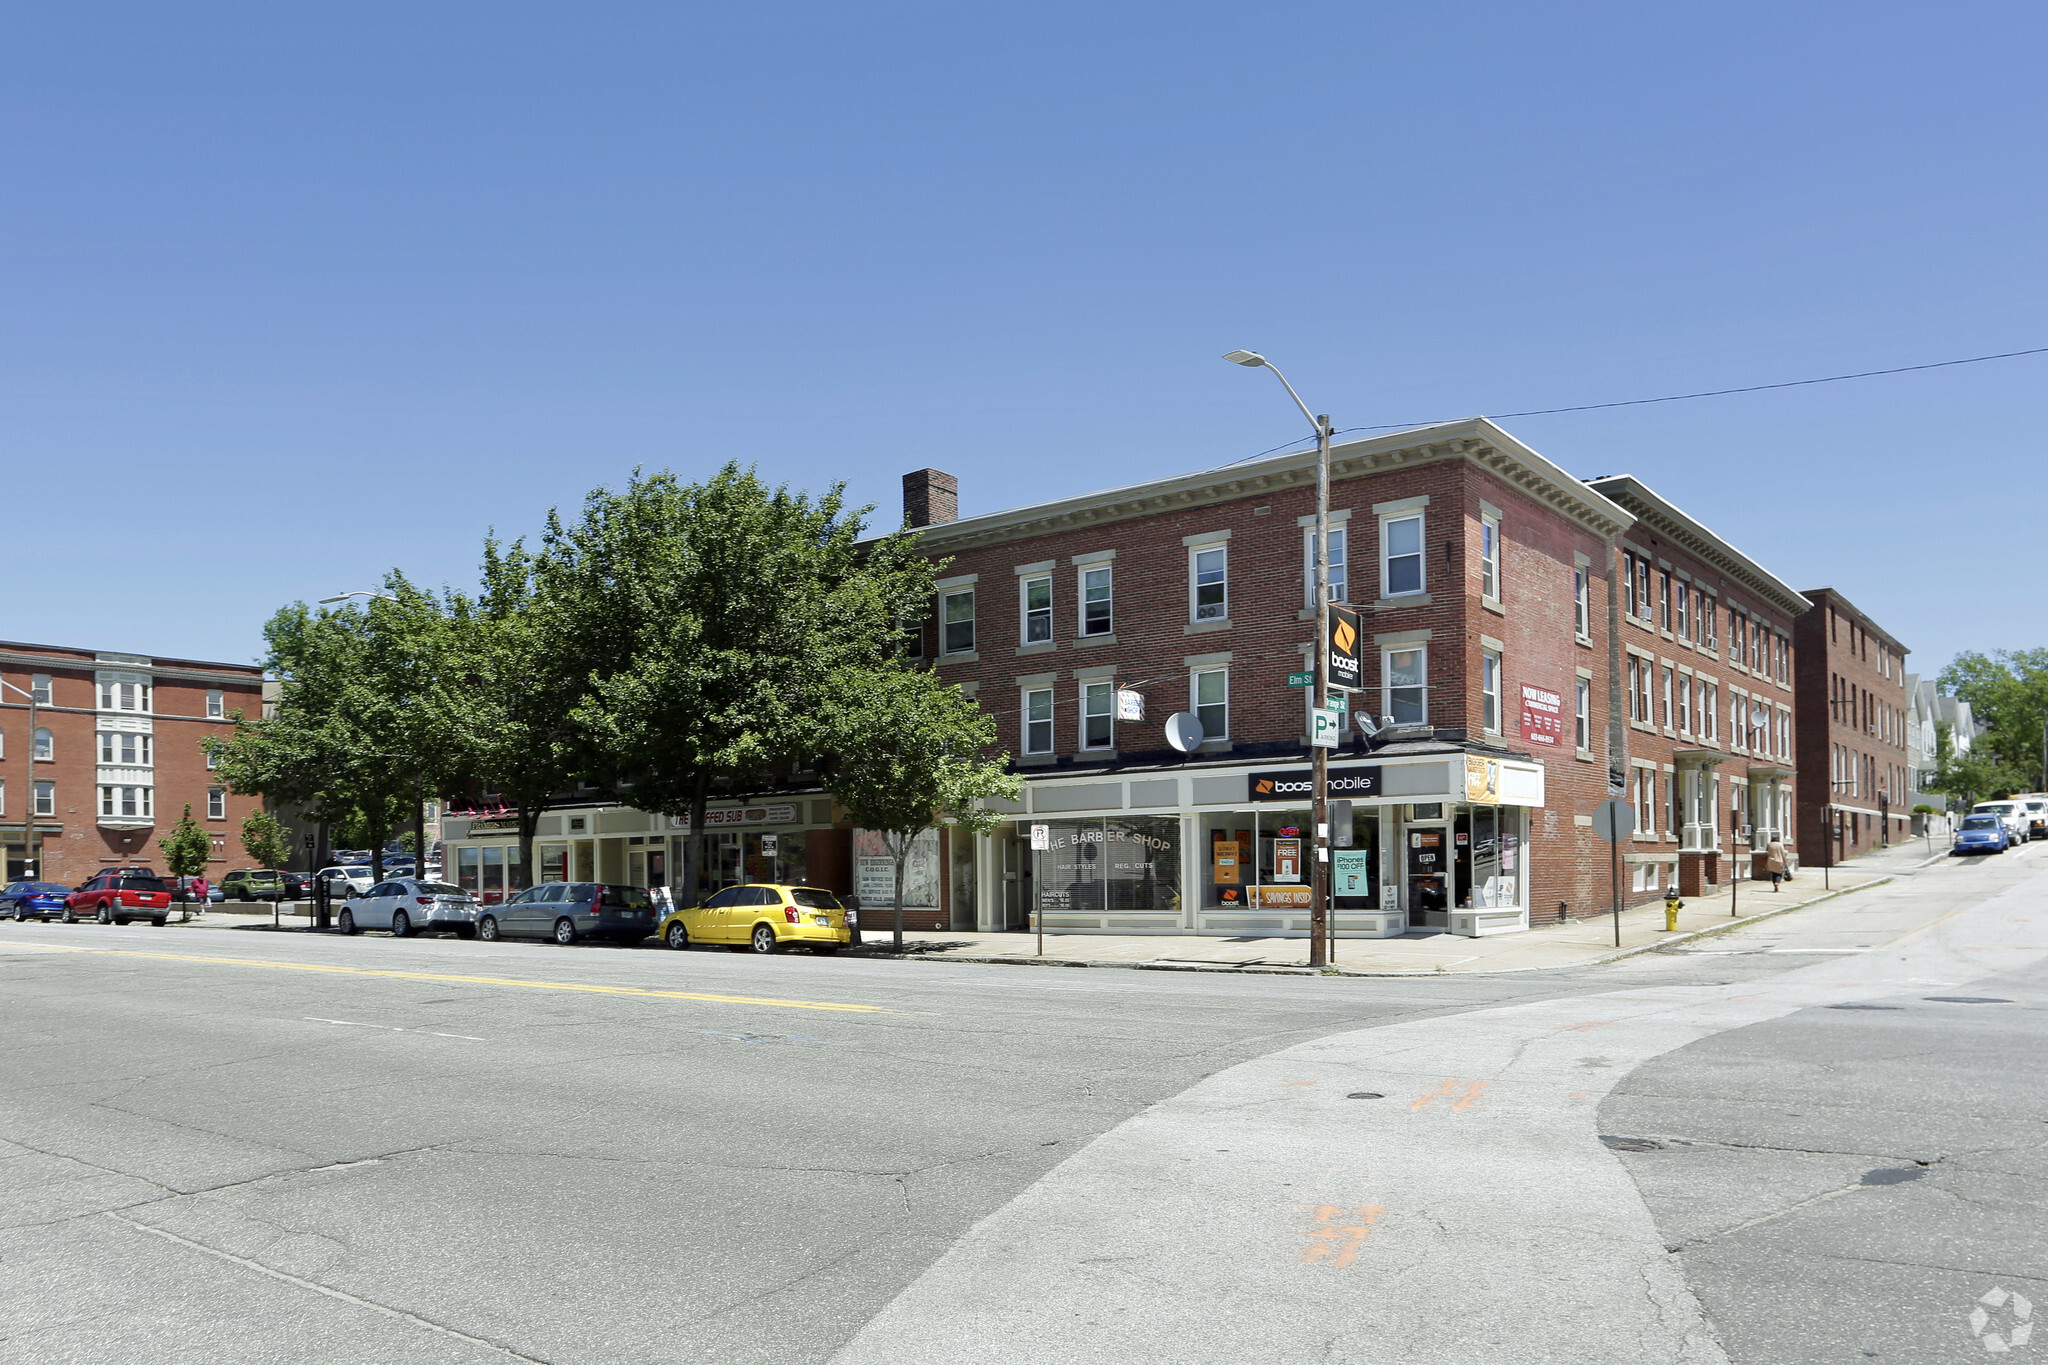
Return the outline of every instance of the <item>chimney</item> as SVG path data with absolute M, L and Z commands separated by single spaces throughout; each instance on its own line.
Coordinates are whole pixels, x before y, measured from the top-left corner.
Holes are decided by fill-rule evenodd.
M 957 503 L 958 482 L 957 477 L 930 467 L 903 475 L 903 497 L 905 520 L 909 526 L 920 527 L 953 521 L 958 518 Z

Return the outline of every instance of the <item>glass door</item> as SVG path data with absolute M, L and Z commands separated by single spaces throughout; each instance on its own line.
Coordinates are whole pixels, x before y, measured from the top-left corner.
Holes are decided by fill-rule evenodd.
M 1451 855 L 1451 835 L 1448 823 L 1439 822 L 1430 824 L 1409 824 L 1404 831 L 1404 867 L 1410 926 L 1421 927 L 1433 923 L 1429 916 L 1436 915 L 1435 923 L 1442 924 L 1448 904 Z

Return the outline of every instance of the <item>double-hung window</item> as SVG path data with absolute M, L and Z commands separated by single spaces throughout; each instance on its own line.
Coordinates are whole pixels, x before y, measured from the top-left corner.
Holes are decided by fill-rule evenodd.
M 1082 569 L 1080 577 L 1082 605 L 1081 636 L 1099 636 L 1113 634 L 1112 569 L 1107 565 Z
M 1348 527 L 1339 524 L 1330 526 L 1329 535 L 1330 554 L 1329 579 L 1330 602 L 1348 602 Z M 1316 535 L 1313 524 L 1305 530 L 1304 567 L 1304 607 L 1315 607 Z
M 1719 742 L 1718 718 L 1719 714 L 1718 689 L 1717 684 L 1707 684 L 1702 688 L 1701 703 L 1701 712 L 1703 720 L 1702 738 L 1715 743 Z
M 1484 731 L 1490 733 L 1499 733 L 1501 726 L 1501 656 L 1493 650 L 1483 650 L 1481 676 L 1482 722 Z
M 1582 640 L 1589 640 L 1591 636 L 1590 625 L 1590 571 L 1587 567 L 1575 568 L 1573 588 L 1575 635 Z
M 1658 573 L 1658 584 L 1660 589 L 1658 625 L 1663 632 L 1672 630 L 1673 581 L 1669 570 L 1663 570 Z
M 1674 589 L 1676 596 L 1676 634 L 1679 640 L 1689 642 L 1691 638 L 1691 592 L 1689 584 L 1681 580 L 1676 583 Z
M 1045 755 L 1054 752 L 1054 691 L 1051 687 L 1026 689 L 1022 695 L 1022 740 L 1023 752 L 1028 755 Z
M 1661 669 L 1661 724 L 1664 729 L 1669 730 L 1675 729 L 1673 713 L 1673 669 L 1667 665 Z
M 1482 597 L 1488 600 L 1499 602 L 1501 595 L 1500 562 L 1500 523 L 1498 517 L 1482 516 L 1480 524 L 1480 557 Z
M 35 674 L 31 678 L 31 693 L 35 702 L 39 705 L 52 705 L 51 680 L 50 675 Z
M 946 592 L 941 595 L 942 653 L 950 655 L 973 652 L 975 648 L 975 591 L 970 589 Z
M 205 712 L 206 717 L 210 719 L 217 719 L 224 718 L 225 710 L 223 689 L 211 689 L 206 693 Z
M 1652 768 L 1638 767 L 1636 773 L 1637 833 L 1647 836 L 1653 836 L 1656 828 L 1656 774 Z
M 1106 749 L 1114 746 L 1114 719 L 1115 687 L 1111 681 L 1083 682 L 1081 692 L 1082 710 L 1081 733 L 1081 749 Z
M 1192 618 L 1197 621 L 1225 620 L 1228 614 L 1227 589 L 1227 548 L 1224 544 L 1192 549 L 1190 562 L 1192 609 Z
M 1053 637 L 1052 604 L 1052 578 L 1048 576 L 1034 576 L 1020 580 L 1021 611 L 1023 623 L 1022 644 L 1049 643 Z
M 1640 705 L 1641 691 L 1640 682 L 1641 660 L 1632 654 L 1627 660 L 1627 684 L 1629 703 L 1629 719 L 1634 722 L 1643 719 L 1640 713 Z
M 1576 682 L 1575 695 L 1575 749 L 1582 753 L 1591 751 L 1591 708 L 1590 703 L 1592 684 L 1589 680 L 1581 679 Z
M 1689 737 L 1692 732 L 1692 697 L 1693 679 L 1690 675 L 1682 674 L 1678 677 L 1677 716 L 1677 727 L 1680 733 Z
M 1701 634 L 1704 645 L 1709 651 L 1718 651 L 1719 645 L 1718 607 L 1715 599 L 1711 595 L 1701 594 L 1698 609 L 1701 620 Z
M 209 787 L 207 795 L 207 818 L 217 820 L 226 819 L 224 787 Z
M 1191 677 L 1191 698 L 1194 710 L 1203 728 L 1205 741 L 1227 738 L 1229 733 L 1228 716 L 1229 684 L 1228 670 L 1219 668 L 1197 671 Z
M 38 816 L 51 816 L 55 814 L 54 781 L 36 781 L 33 787 L 33 813 Z
M 1384 704 L 1383 714 L 1392 718 L 1395 725 L 1419 725 L 1428 723 L 1426 646 L 1386 649 L 1383 654 Z
M 32 737 L 32 757 L 37 762 L 49 762 L 54 760 L 54 745 L 52 732 L 47 727 L 37 727 Z
M 1387 518 L 1381 525 L 1382 559 L 1382 597 L 1389 597 L 1422 592 L 1424 588 L 1423 544 L 1424 518 L 1420 515 Z

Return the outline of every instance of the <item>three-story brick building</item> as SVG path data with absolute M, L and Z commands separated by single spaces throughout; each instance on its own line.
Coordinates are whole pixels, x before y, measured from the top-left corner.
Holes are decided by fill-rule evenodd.
M 1906 648 L 1832 587 L 1808 590 L 1813 606 L 1797 622 L 1799 703 L 1810 721 L 1803 733 L 1799 760 L 1809 775 L 1798 808 L 1800 837 L 1814 856 L 1840 861 L 1901 836 L 1910 829 L 1911 756 L 1907 744 Z

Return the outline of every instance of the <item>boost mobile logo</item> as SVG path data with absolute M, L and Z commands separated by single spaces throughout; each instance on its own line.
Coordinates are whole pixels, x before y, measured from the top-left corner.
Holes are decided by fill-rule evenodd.
M 1259 779 L 1254 790 L 1261 795 L 1271 795 L 1274 790 L 1274 783 L 1269 779 Z
M 1340 618 L 1337 622 L 1332 642 L 1338 652 L 1348 655 L 1353 653 L 1357 642 L 1357 634 L 1348 620 Z

